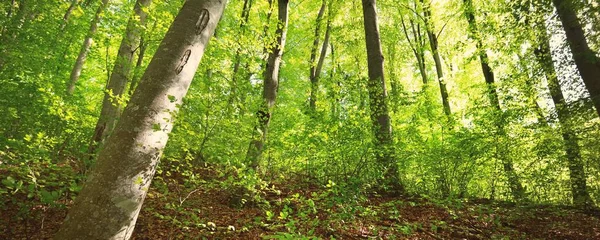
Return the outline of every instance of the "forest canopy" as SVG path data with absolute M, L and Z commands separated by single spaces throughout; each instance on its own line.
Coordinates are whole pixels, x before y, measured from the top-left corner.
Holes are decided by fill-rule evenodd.
M 137 235 L 136 219 L 159 219 L 173 225 L 176 237 L 185 238 L 190 227 L 213 233 L 220 230 L 213 222 L 184 214 L 202 202 L 197 195 L 218 196 L 213 190 L 226 195 L 224 202 L 236 209 L 259 209 L 259 220 L 250 219 L 245 232 L 262 231 L 292 238 L 303 236 L 354 238 L 340 233 L 342 226 L 327 227 L 320 219 L 311 230 L 286 214 L 298 214 L 299 222 L 318 216 L 319 208 L 359 206 L 375 195 L 402 201 L 410 195 L 436 202 L 476 200 L 538 206 L 563 206 L 597 214 L 600 191 L 600 4 L 598 0 L 353 0 L 9 0 L 0 2 L 0 209 L 2 213 L 0 238 L 16 238 L 25 232 L 58 239 L 127 239 Z M 455 238 L 437 231 L 444 223 L 423 230 L 396 228 L 405 235 L 420 231 L 427 237 Z M 42 221 L 42 227 L 9 228 L 27 220 Z M 275 194 L 296 204 L 274 205 Z M 58 220 L 44 231 L 44 217 Z M 293 195 L 299 188 L 316 192 Z M 300 216 L 302 205 L 314 210 Z M 170 216 L 155 206 L 169 206 Z M 232 224 L 222 232 L 236 232 Z

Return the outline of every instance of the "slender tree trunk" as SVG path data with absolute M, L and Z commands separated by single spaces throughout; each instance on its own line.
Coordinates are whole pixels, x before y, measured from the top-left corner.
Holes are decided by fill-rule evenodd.
M 64 15 L 63 16 L 63 23 L 62 21 L 60 28 L 59 26 L 60 31 L 63 31 L 65 27 L 66 27 L 70 17 L 74 9 L 76 8 L 79 1 L 80 0 L 71 0 L 71 2 Z
M 320 28 L 321 30 L 321 24 L 327 5 L 325 0 L 322 0 L 322 4 L 319 10 L 316 21 L 315 26 L 315 31 L 313 44 L 311 48 L 310 59 L 310 66 L 309 71 L 310 69 L 309 77 L 311 84 L 311 90 L 309 102 L 309 106 L 312 113 L 316 112 L 316 103 L 318 84 L 317 74 L 316 70 L 317 66 L 317 53 L 319 45 L 320 37 L 321 33 Z
M 241 50 L 241 41 L 237 46 L 233 69 L 232 77 L 231 90 L 232 88 L 231 95 L 228 101 L 229 104 L 234 104 L 234 100 L 237 98 L 238 92 L 238 78 L 242 61 Z M 241 16 L 242 22 L 240 23 L 240 27 L 239 34 L 244 35 L 246 31 L 246 26 L 248 22 L 251 9 L 252 8 L 253 0 L 245 0 L 244 3 Z
M 122 110 L 121 106 L 122 98 L 131 74 L 135 50 L 139 47 L 142 32 L 147 18 L 147 13 L 143 10 L 151 4 L 152 0 L 137 0 L 133 9 L 134 15 L 129 19 L 127 27 L 119 49 L 115 63 L 106 88 L 100 116 L 97 122 L 92 140 L 88 152 L 92 157 L 96 149 L 107 137 L 111 133 L 119 118 Z
M 491 67 L 489 65 L 489 58 L 483 46 L 483 42 L 479 34 L 476 21 L 474 14 L 474 9 L 472 4 L 472 0 L 464 0 L 464 12 L 469 25 L 469 30 L 471 37 L 475 39 L 477 49 L 481 64 L 482 70 L 488 89 L 488 95 L 491 104 L 497 112 L 498 116 L 497 123 L 498 136 L 507 136 L 505 130 L 504 121 L 495 84 L 494 74 Z M 512 162 L 505 153 L 508 149 L 502 144 L 499 156 L 508 179 L 508 184 L 514 199 L 518 201 L 525 200 L 526 198 L 525 191 L 514 169 Z
M 85 38 L 81 48 L 80 52 L 74 65 L 70 75 L 70 79 L 67 88 L 67 94 L 72 95 L 75 89 L 77 83 L 81 74 L 82 69 L 90 49 L 93 42 L 93 38 L 97 31 L 98 24 L 102 16 L 103 11 L 106 9 L 109 3 L 109 0 L 102 0 L 91 23 L 88 33 Z
M 571 114 L 568 108 L 562 91 L 559 82 L 556 71 L 554 67 L 550 49 L 549 37 L 546 32 L 545 25 L 538 23 L 539 27 L 537 29 L 539 35 L 539 45 L 536 51 L 536 56 L 541 66 L 545 73 L 552 99 L 555 106 L 557 116 L 561 126 L 560 129 L 562 133 L 566 155 L 570 172 L 571 189 L 574 205 L 582 207 L 592 206 L 593 202 L 587 190 L 586 182 L 587 178 L 581 159 L 580 148 L 575 134 L 572 129 L 569 119 Z
M 567 40 L 577 67 L 596 109 L 598 115 L 600 116 L 600 59 L 597 55 L 589 46 L 576 12 L 573 0 L 553 0 L 553 2 L 566 34 Z
M 421 27 L 419 23 L 415 24 L 412 18 L 409 20 L 412 37 L 412 41 L 408 31 L 408 29 L 403 18 L 401 21 L 402 25 L 404 34 L 406 38 L 417 61 L 417 63 L 422 80 L 423 84 L 423 89 L 427 88 L 428 80 L 426 66 L 424 56 L 424 50 L 425 40 L 421 33 Z
M 147 47 L 147 43 L 145 41 L 145 37 L 141 35 L 140 40 L 139 47 L 139 51 L 134 69 L 134 73 L 130 84 L 128 92 L 130 96 L 132 95 L 136 88 L 141 76 L 139 73 L 141 71 Z
M 288 12 L 289 0 L 278 0 L 278 23 L 276 33 L 277 39 L 270 52 L 266 64 L 263 88 L 263 100 L 259 109 L 256 114 L 257 116 L 257 124 L 255 128 L 253 140 L 251 142 L 247 151 L 246 160 L 250 165 L 251 168 L 258 169 L 261 157 L 267 137 L 268 126 L 271 119 L 272 110 L 275 104 L 278 90 L 280 66 L 286 40 L 288 21 Z
M 368 82 L 369 102 L 371 114 L 371 119 L 377 143 L 377 159 L 384 168 L 384 173 L 385 181 L 397 190 L 401 190 L 402 184 L 400 183 L 398 170 L 393 147 L 392 129 L 390 119 L 387 103 L 387 94 L 384 77 L 384 59 L 381 46 L 377 15 L 376 10 L 376 0 L 362 0 L 363 13 L 368 65 L 368 72 L 369 78 Z
M 114 132 L 107 141 L 104 148 L 99 152 L 98 161 L 59 231 L 54 239 L 129 239 L 133 231 L 135 223 L 165 145 L 174 122 L 174 117 L 186 94 L 207 45 L 220 19 L 227 0 L 188 0 L 179 12 L 149 65 Z
M 431 19 L 431 7 L 430 3 L 424 4 L 424 0 L 421 0 L 424 10 L 424 19 L 427 33 L 435 64 L 442 100 L 444 112 L 448 118 L 451 118 L 451 108 L 449 102 L 448 92 L 446 86 L 442 66 L 441 59 L 438 48 L 438 43 L 437 34 L 434 32 L 435 28 L 433 23 Z
M 15 6 L 15 0 L 11 0 L 11 3 L 7 12 L 5 24 L 4 23 L 0 29 L 0 36 L 4 35 L 4 31 L 6 27 L 5 25 L 9 22 L 12 15 L 14 4 Z

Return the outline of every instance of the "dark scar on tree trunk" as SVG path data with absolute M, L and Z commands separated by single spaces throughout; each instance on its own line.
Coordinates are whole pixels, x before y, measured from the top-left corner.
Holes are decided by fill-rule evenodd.
M 176 69 L 176 73 L 178 74 L 182 71 L 184 67 L 187 63 L 191 54 L 191 49 L 187 49 L 189 50 L 186 50 L 182 57 L 181 56 L 180 62 Z
M 199 35 L 202 33 L 202 32 L 207 26 L 210 19 L 210 12 L 206 9 L 202 9 L 204 10 L 201 10 L 199 18 L 196 24 L 196 34 Z

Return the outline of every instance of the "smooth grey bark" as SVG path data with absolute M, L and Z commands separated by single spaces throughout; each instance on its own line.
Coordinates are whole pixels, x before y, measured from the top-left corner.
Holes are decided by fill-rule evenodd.
M 433 23 L 431 19 L 431 5 L 429 2 L 425 5 L 424 0 L 421 0 L 421 4 L 423 5 L 424 17 L 425 24 L 430 46 L 434 60 L 437 75 L 442 99 L 443 107 L 444 112 L 449 119 L 451 118 L 451 108 L 449 102 L 449 98 L 444 77 L 442 64 L 441 59 L 439 52 L 438 36 L 435 32 L 435 28 Z
M 92 157 L 96 149 L 107 137 L 113 130 L 120 116 L 122 108 L 121 104 L 122 98 L 130 78 L 132 69 L 135 51 L 140 45 L 141 37 L 148 13 L 143 10 L 151 4 L 152 0 L 137 0 L 133 10 L 134 13 L 128 22 L 124 36 L 121 42 L 115 63 L 106 88 L 102 106 L 101 113 L 97 122 L 88 151 Z
M 183 6 L 171 26 L 150 63 L 113 133 L 99 153 L 97 164 L 92 171 L 70 210 L 68 215 L 54 239 L 68 240 L 73 239 L 127 239 L 131 236 L 138 215 L 173 125 L 175 115 L 185 96 L 197 69 L 205 49 L 221 17 L 227 1 L 221 0 L 188 0 Z
M 84 40 L 76 61 L 71 72 L 69 82 L 67 86 L 67 94 L 72 95 L 75 89 L 77 83 L 81 74 L 84 64 L 93 42 L 93 38 L 97 31 L 99 21 L 101 20 L 102 14 L 109 4 L 109 0 L 102 0 L 90 25 L 90 28 Z
M 385 178 L 385 183 L 390 185 L 395 190 L 402 190 L 402 185 L 399 178 L 399 174 L 393 147 L 392 128 L 387 103 L 387 92 L 384 77 L 384 59 L 381 46 L 376 7 L 376 0 L 362 0 L 363 15 L 368 65 L 368 85 L 370 116 L 376 140 L 376 148 L 377 160 L 383 167 L 383 175 Z
M 566 37 L 578 70 L 589 93 L 598 115 L 600 116 L 600 59 L 597 54 L 589 46 L 584 32 L 576 13 L 575 2 L 572 0 L 553 0 L 553 2 L 565 31 Z
M 542 22 L 538 22 L 537 31 L 539 35 L 538 46 L 536 50 L 536 56 L 539 62 L 548 82 L 548 88 L 555 106 L 556 114 L 560 124 L 560 129 L 564 142 L 564 146 L 569 169 L 571 185 L 571 191 L 574 205 L 581 207 L 593 206 L 593 202 L 588 192 L 586 183 L 587 177 L 582 163 L 581 152 L 576 136 L 572 129 L 569 119 L 572 114 L 568 108 L 556 72 L 551 54 L 549 38 L 545 26 Z
M 496 121 L 497 134 L 504 137 L 507 136 L 504 120 L 502 114 L 502 110 L 500 106 L 498 95 L 495 84 L 495 79 L 493 71 L 489 64 L 489 58 L 484 48 L 483 43 L 478 31 L 477 24 L 474 13 L 474 8 L 472 4 L 472 0 L 463 0 L 464 6 L 464 13 L 468 23 L 469 32 L 472 38 L 476 41 L 476 45 L 481 65 L 482 70 L 488 90 L 488 96 L 491 104 L 498 115 L 498 119 Z M 504 144 L 500 144 L 500 150 L 496 149 L 496 154 L 499 155 L 504 171 L 507 175 L 509 188 L 514 199 L 518 201 L 526 200 L 526 193 L 514 169 L 512 162 L 505 153 L 508 150 Z
M 272 45 L 265 68 L 264 77 L 262 102 L 257 113 L 257 124 L 253 133 L 253 138 L 249 146 L 246 156 L 246 160 L 251 168 L 258 169 L 260 163 L 261 157 L 267 137 L 268 128 L 271 118 L 273 108 L 275 104 L 278 90 L 279 78 L 279 73 L 281 62 L 286 40 L 288 21 L 289 0 L 278 0 L 278 21 L 276 33 L 276 43 Z

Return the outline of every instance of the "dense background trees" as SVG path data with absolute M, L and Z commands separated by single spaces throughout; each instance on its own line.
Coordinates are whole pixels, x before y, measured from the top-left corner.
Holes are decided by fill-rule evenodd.
M 397 0 L 361 1 L 314 0 L 308 1 L 239 0 L 230 2 L 195 74 L 186 98 L 173 95 L 172 102 L 182 103 L 157 171 L 158 180 L 150 188 L 166 187 L 170 177 L 182 175 L 190 186 L 202 175 L 195 167 L 215 164 L 236 172 L 221 187 L 239 194 L 242 203 L 255 201 L 268 182 L 282 176 L 300 175 L 318 185 L 337 184 L 348 190 L 385 192 L 401 186 L 405 193 L 414 193 L 438 199 L 478 198 L 535 203 L 566 204 L 590 208 L 600 200 L 600 144 L 598 91 L 600 82 L 598 1 L 544 0 Z M 102 146 L 126 105 L 136 102 L 129 98 L 142 87 L 148 73 L 156 70 L 147 68 L 185 0 L 13 0 L 0 2 L 0 140 L 1 206 L 18 203 L 25 216 L 37 202 L 49 206 L 63 205 L 78 194 L 88 173 L 103 160 L 102 149 L 114 149 L 118 146 Z M 164 125 L 151 125 L 150 129 L 163 130 Z

